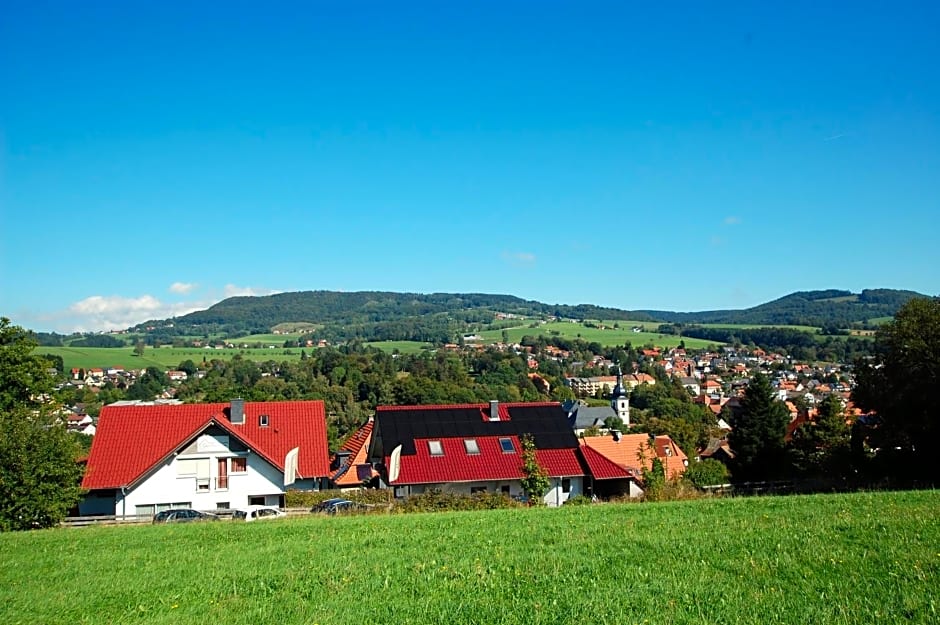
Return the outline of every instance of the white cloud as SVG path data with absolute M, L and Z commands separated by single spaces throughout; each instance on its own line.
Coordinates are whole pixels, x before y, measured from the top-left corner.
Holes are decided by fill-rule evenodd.
M 208 294 L 196 299 L 180 302 L 163 301 L 149 294 L 132 297 L 117 295 L 94 295 L 73 303 L 65 309 L 49 313 L 26 313 L 17 315 L 17 323 L 33 329 L 63 333 L 123 330 L 149 320 L 167 319 L 206 309 L 223 299 L 238 295 L 262 296 L 279 292 L 271 289 L 252 287 L 241 287 L 229 284 L 221 291 L 211 288 Z M 196 288 L 197 284 L 174 283 L 169 290 L 175 293 L 184 293 Z
M 225 298 L 239 296 L 261 296 L 274 294 L 279 292 L 271 289 L 251 287 L 242 287 L 231 284 L 227 284 L 224 288 L 224 294 Z
M 169 288 L 170 292 L 178 294 L 187 294 L 194 290 L 198 285 L 194 283 L 174 282 Z
M 95 295 L 74 303 L 65 311 L 53 314 L 47 319 L 54 322 L 57 330 L 66 332 L 83 331 L 99 331 L 123 329 L 151 319 L 162 319 L 185 314 L 208 307 L 205 302 L 164 302 L 148 294 L 139 297 L 125 297 L 117 295 L 105 296 Z
M 528 252 L 507 252 L 502 253 L 503 260 L 514 265 L 533 265 L 536 261 L 536 255 Z

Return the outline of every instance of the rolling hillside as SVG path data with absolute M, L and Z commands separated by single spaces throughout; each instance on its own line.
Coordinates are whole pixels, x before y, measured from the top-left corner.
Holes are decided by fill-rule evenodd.
M 844 327 L 878 318 L 891 317 L 908 299 L 924 296 L 911 291 L 872 289 L 856 294 L 841 290 L 798 292 L 749 309 L 693 312 L 631 311 L 587 305 L 548 304 L 507 295 L 476 294 L 311 291 L 284 293 L 269 296 L 229 298 L 207 309 L 170 320 L 149 321 L 133 329 L 168 335 L 218 335 L 235 336 L 270 332 L 273 327 L 285 323 L 316 324 L 315 336 L 335 340 L 450 342 L 460 333 L 474 329 L 500 329 L 496 313 L 531 319 L 592 319 L 699 324 L 797 325 L 819 327 Z

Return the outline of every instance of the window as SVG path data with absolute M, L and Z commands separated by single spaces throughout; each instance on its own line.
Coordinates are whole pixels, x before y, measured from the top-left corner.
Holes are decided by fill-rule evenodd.
M 259 416 L 259 426 L 262 427 L 268 427 L 269 423 L 269 415 L 263 414 Z
M 480 453 L 478 445 L 476 439 L 464 439 L 464 443 L 465 449 L 467 454 L 472 455 L 476 455 Z
M 231 458 L 231 464 L 230 473 L 237 473 L 246 472 L 247 462 L 247 458 L 241 457 Z
M 265 496 L 256 496 L 254 497 L 248 497 L 248 505 L 265 505 Z
M 513 442 L 511 438 L 500 438 L 499 442 L 503 453 L 515 453 L 515 448 Z
M 470 493 L 472 494 L 479 493 L 483 493 L 487 492 L 487 490 L 486 486 L 478 486 L 474 487 L 470 487 Z
M 569 493 L 571 489 L 571 479 L 569 478 L 563 478 L 562 481 L 562 492 L 565 493 Z
M 210 478 L 197 478 L 196 485 L 197 491 L 210 491 Z
M 137 505 L 135 512 L 136 516 L 141 517 L 152 517 L 155 513 L 155 509 L 154 505 Z
M 510 487 L 509 485 L 504 485 L 500 487 L 500 489 L 501 493 L 508 496 L 511 494 Z
M 230 509 L 230 502 L 217 502 L 216 507 L 217 510 L 226 510 Z
M 444 452 L 441 441 L 437 440 L 428 441 L 429 450 L 430 456 L 442 456 Z

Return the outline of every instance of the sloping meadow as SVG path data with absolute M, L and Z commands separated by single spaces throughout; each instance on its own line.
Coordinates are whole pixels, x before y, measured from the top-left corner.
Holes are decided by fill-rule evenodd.
M 259 523 L 222 522 L 187 525 L 92 527 L 0 535 L 0 623 L 223 623 L 227 624 L 434 623 L 761 623 L 940 623 L 940 491 L 917 492 L 704 500 L 657 504 L 603 504 L 565 508 L 343 517 L 299 516 Z

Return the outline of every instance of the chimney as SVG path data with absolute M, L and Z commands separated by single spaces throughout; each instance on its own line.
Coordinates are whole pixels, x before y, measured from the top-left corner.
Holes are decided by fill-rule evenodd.
M 489 421 L 499 421 L 499 415 L 498 408 L 499 404 L 498 400 L 490 400 L 490 408 Z
M 234 425 L 240 425 L 244 424 L 245 415 L 244 412 L 244 400 L 240 398 L 230 400 L 230 422 Z
M 619 443 L 621 439 L 621 432 L 618 430 L 611 430 L 611 433 L 614 441 Z

